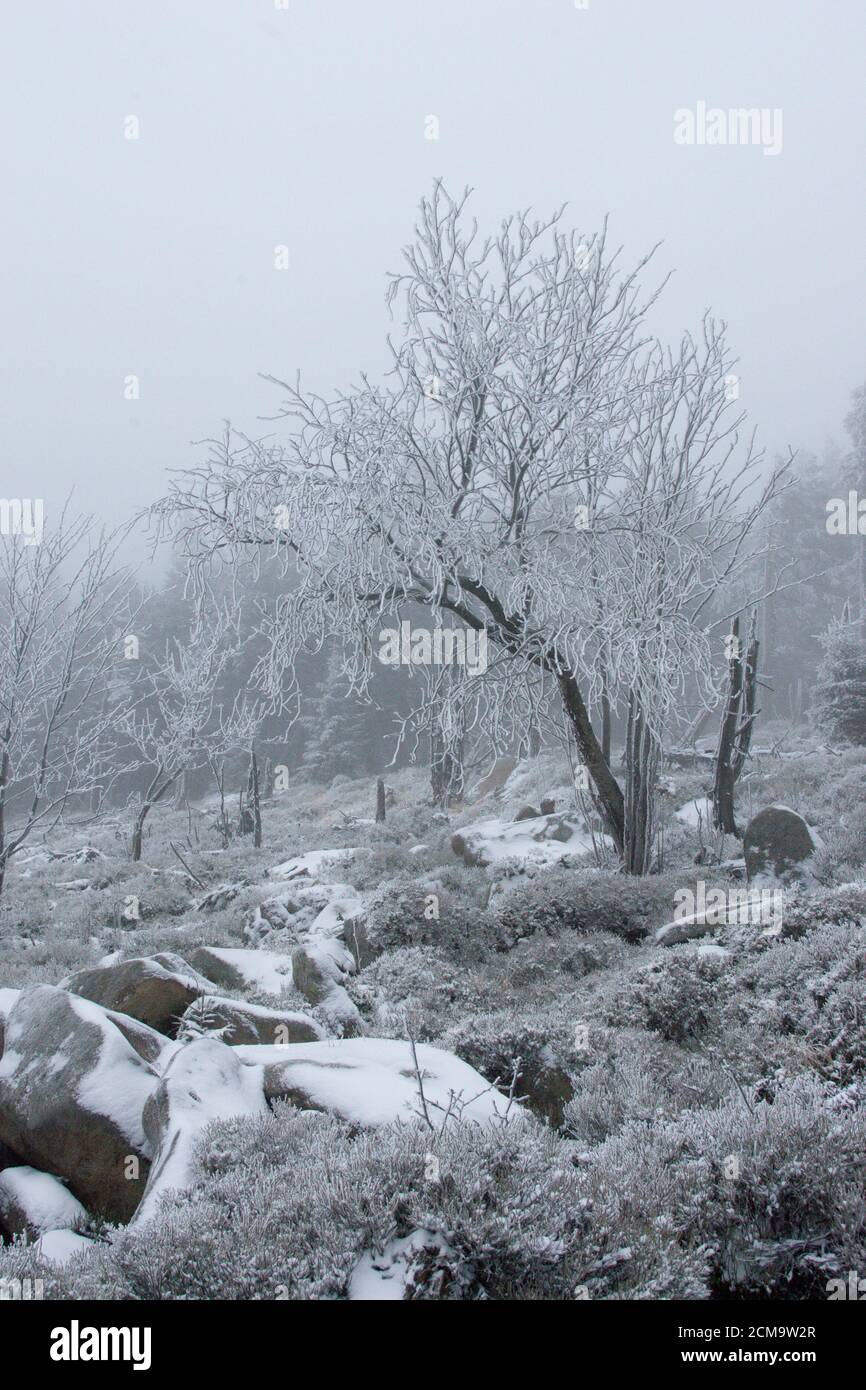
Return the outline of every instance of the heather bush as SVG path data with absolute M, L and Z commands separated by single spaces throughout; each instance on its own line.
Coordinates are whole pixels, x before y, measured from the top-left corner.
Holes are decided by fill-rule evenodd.
M 822 925 L 831 924 L 851 924 L 862 928 L 866 923 L 866 882 L 853 882 L 815 892 L 796 891 L 786 897 L 784 908 L 783 933 L 784 937 L 800 937 Z
M 333 1118 L 279 1104 L 266 1118 L 214 1122 L 200 1139 L 194 1189 L 167 1198 L 148 1224 L 105 1233 L 107 1238 L 59 1270 L 20 1246 L 0 1250 L 0 1277 L 44 1277 L 48 1298 L 189 1299 L 344 1299 L 361 1256 L 382 1251 L 391 1240 L 424 1230 L 437 1238 L 436 1257 L 418 1266 L 406 1298 L 554 1300 L 585 1290 L 591 1299 L 804 1298 L 825 1296 L 827 1282 L 866 1260 L 866 1119 L 862 1104 L 814 1080 L 799 1077 L 766 1102 L 750 1102 L 736 1091 L 713 1108 L 690 1109 L 669 1120 L 628 1119 L 615 1135 L 590 1150 L 527 1120 L 486 1131 L 455 1123 L 438 1132 L 416 1123 L 360 1132 Z
M 352 1271 L 366 1250 L 381 1250 L 392 1239 L 419 1229 L 439 1234 L 444 1247 L 429 1281 L 421 1277 L 410 1291 L 413 1299 L 529 1299 L 569 1297 L 573 1286 L 583 1223 L 578 1177 L 566 1149 L 541 1129 L 524 1123 L 485 1133 L 471 1125 L 454 1125 L 438 1135 L 418 1124 L 358 1133 L 330 1117 L 280 1106 L 262 1120 L 227 1121 L 210 1126 L 201 1144 L 197 1186 L 191 1195 L 165 1199 L 159 1214 L 144 1227 L 121 1230 L 70 1271 L 48 1276 L 47 1297 L 77 1297 L 97 1279 L 117 1297 L 137 1299 L 345 1299 Z M 0 1276 L 21 1265 L 21 1259 L 0 1251 Z M 427 1177 L 431 1152 L 439 1159 L 438 1181 Z
M 802 938 L 778 941 L 771 949 L 749 963 L 739 976 L 739 989 L 726 1000 L 726 1017 L 730 1022 L 748 1026 L 755 1050 L 766 1059 L 785 1056 L 799 1058 L 800 1064 L 841 1085 L 866 1076 L 866 933 L 859 920 L 822 924 Z M 784 1046 L 791 1039 L 798 1045 L 794 1048 Z
M 387 952 L 367 966 L 358 977 L 347 981 L 348 992 L 375 1034 L 390 1037 L 408 1037 L 410 1033 L 420 1041 L 435 1041 L 453 1018 L 458 1017 L 476 1001 L 483 977 L 472 974 L 467 968 L 428 945 L 402 948 Z
M 557 1127 L 563 1123 L 565 1108 L 574 1095 L 572 1076 L 576 1065 L 574 1012 L 566 1007 L 548 1009 L 545 1013 L 524 1008 L 484 1014 L 471 1013 L 449 1029 L 442 1037 L 442 1044 L 462 1058 L 506 1094 L 520 1098 L 535 1114 Z
M 663 922 L 671 913 L 675 888 L 668 877 L 636 879 L 555 868 L 509 890 L 498 898 L 493 909 L 494 929 L 499 949 L 510 950 L 519 939 L 540 932 L 555 934 L 563 929 L 584 933 L 602 931 L 618 935 L 631 942 L 639 941 L 652 926 Z
M 652 962 L 635 976 L 626 979 L 607 1009 L 607 1022 L 612 1026 L 635 1026 L 644 1028 L 671 1042 L 693 1045 L 703 1037 L 717 1019 L 721 1001 L 722 987 L 727 971 L 726 964 L 713 957 L 700 957 L 695 952 L 674 949 L 666 958 Z
M 491 923 L 482 911 L 450 890 L 438 876 L 419 878 L 407 871 L 382 882 L 369 897 L 366 910 L 365 933 L 372 948 L 379 952 L 410 946 L 435 945 L 443 951 L 465 959 L 480 959 L 492 941 Z
M 734 1082 L 714 1061 L 633 1028 L 611 1029 L 594 1026 L 589 1035 L 585 1051 L 578 1056 L 574 1096 L 564 1110 L 565 1133 L 584 1144 L 595 1145 L 618 1133 L 627 1124 L 654 1126 L 685 1111 L 720 1103 L 732 1090 Z
M 747 1106 L 737 1092 L 719 1108 L 692 1111 L 661 1127 L 633 1124 L 593 1151 L 586 1165 L 594 1219 L 591 1230 L 599 1244 L 598 1265 L 624 1249 L 629 1255 L 592 1278 L 590 1291 L 600 1298 L 635 1297 L 635 1290 L 670 1288 L 665 1265 L 671 1246 L 685 1246 L 703 1268 L 707 1292 L 654 1292 L 651 1297 L 708 1297 L 797 1298 L 826 1297 L 826 1281 L 866 1260 L 866 1206 L 862 1193 L 866 1164 L 866 1118 L 862 1111 L 836 1107 L 818 1082 L 801 1077 L 770 1102 Z

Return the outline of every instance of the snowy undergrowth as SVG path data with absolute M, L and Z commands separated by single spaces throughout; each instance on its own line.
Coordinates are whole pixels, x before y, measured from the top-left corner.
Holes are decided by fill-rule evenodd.
M 13 870 L 0 911 L 0 988 L 52 982 L 118 951 L 126 957 L 210 946 L 249 947 L 248 922 L 267 898 L 286 890 L 268 871 L 307 851 L 357 845 L 360 855 L 321 874 L 325 882 L 349 884 L 365 901 L 375 956 L 348 984 L 370 1036 L 413 1039 L 450 1049 L 506 1090 L 517 1066 L 537 1117 L 519 1133 L 479 1133 L 472 1125 L 360 1132 L 335 1119 L 278 1108 L 264 1119 L 222 1122 L 204 1136 L 195 1198 L 169 1202 L 146 1231 L 101 1231 L 99 1244 L 61 1270 L 44 1265 L 34 1247 L 0 1251 L 0 1276 L 19 1277 L 38 1268 L 51 1297 L 347 1298 L 365 1271 L 398 1252 L 405 1298 L 563 1298 L 583 1288 L 593 1297 L 809 1296 L 829 1278 L 866 1262 L 862 1176 L 866 1074 L 866 890 L 861 753 L 835 753 L 793 739 L 790 758 L 761 755 L 750 769 L 747 796 L 755 807 L 779 800 L 806 814 L 824 836 L 823 890 L 790 900 L 788 936 L 769 938 L 751 927 L 724 928 L 703 944 L 655 947 L 647 933 L 673 915 L 675 891 L 697 880 L 732 886 L 728 871 L 694 861 L 702 837 L 674 811 L 707 791 L 703 771 L 665 771 L 665 870 L 637 883 L 592 864 L 506 878 L 460 863 L 449 846 L 454 829 L 486 817 L 505 818 L 564 785 L 568 769 L 549 758 L 519 770 L 502 791 L 447 818 L 430 810 L 423 774 L 409 769 L 388 778 L 394 794 L 384 827 L 372 824 L 374 787 L 368 778 L 324 789 L 301 785 L 265 806 L 265 848 L 237 840 L 223 850 L 208 815 L 159 807 L 152 817 L 141 866 L 125 858 L 125 819 L 54 838 L 52 854 L 91 844 L 100 854 L 84 862 L 62 861 L 31 849 Z M 139 919 L 118 922 L 118 909 L 137 898 Z M 271 949 L 290 949 L 291 931 L 274 929 Z M 225 988 L 222 994 L 265 1003 L 266 995 Z M 222 884 L 232 889 L 205 908 L 202 896 Z

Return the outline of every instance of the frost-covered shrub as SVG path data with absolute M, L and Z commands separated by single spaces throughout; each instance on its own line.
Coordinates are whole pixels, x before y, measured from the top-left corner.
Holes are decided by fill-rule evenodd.
M 536 1004 L 573 996 L 575 983 L 593 973 L 623 966 L 629 949 L 622 939 L 611 934 L 600 932 L 585 936 L 561 930 L 555 935 L 538 934 L 520 940 L 518 949 L 510 952 L 493 954 L 484 964 L 483 973 L 489 997 L 497 1002 L 506 999 Z
M 279 1104 L 268 1117 L 213 1123 L 201 1139 L 194 1191 L 167 1199 L 147 1225 L 120 1230 L 60 1271 L 15 1246 L 0 1252 L 0 1277 L 44 1277 L 48 1298 L 200 1299 L 344 1299 L 360 1257 L 420 1230 L 436 1236 L 436 1258 L 418 1267 L 406 1297 L 414 1299 L 562 1300 L 584 1288 L 592 1299 L 745 1297 L 802 1298 L 826 1296 L 826 1281 L 866 1265 L 866 1116 L 861 1103 L 812 1079 L 800 1078 L 777 1092 L 773 1102 L 747 1103 L 736 1090 L 716 1108 L 687 1111 L 668 1121 L 630 1120 L 609 1140 L 589 1150 L 529 1121 L 484 1132 L 474 1125 L 451 1125 L 436 1133 L 420 1123 L 359 1132 L 333 1118 Z
M 402 948 L 385 953 L 362 971 L 360 975 L 346 982 L 350 995 L 377 1036 L 408 1037 L 410 1033 L 421 1041 L 434 1042 L 450 1022 L 476 1004 L 481 981 L 459 964 L 430 946 Z
M 649 1038 L 638 1030 L 593 1028 L 576 1070 L 575 1093 L 564 1112 L 565 1133 L 582 1143 L 597 1144 L 619 1132 L 627 1123 L 654 1125 L 678 1115 L 681 1111 L 717 1104 L 731 1091 L 734 1083 L 722 1069 L 698 1054 L 684 1051 L 658 1037 Z
M 727 1000 L 726 1018 L 750 1029 L 756 1052 L 766 1058 L 798 1056 L 802 1065 L 841 1085 L 866 1076 L 866 932 L 858 921 L 822 925 L 800 939 L 782 940 L 757 959 L 751 960 L 740 976 L 740 989 Z M 785 1047 L 786 1039 L 802 1040 L 797 1052 Z
M 719 1009 L 721 986 L 727 968 L 716 959 L 699 957 L 695 953 L 676 951 L 665 959 L 654 962 L 636 976 L 626 980 L 608 1007 L 607 1022 L 612 1026 L 645 1028 L 672 1043 L 694 1043 L 707 1032 Z
M 93 963 L 93 949 L 79 937 L 68 937 L 62 924 L 50 926 L 37 936 L 0 934 L 0 978 L 2 986 L 19 989 L 38 984 L 57 984 L 64 976 Z
M 824 844 L 814 855 L 813 870 L 819 881 L 826 884 L 844 884 L 863 876 L 863 871 L 866 866 L 866 805 L 854 804 L 829 828 L 821 828 Z
M 610 931 L 632 942 L 642 939 L 651 926 L 662 921 L 670 914 L 675 889 L 667 878 L 632 879 L 621 876 L 578 874 L 568 870 L 551 870 L 502 894 L 493 910 L 494 928 L 499 948 L 507 951 L 520 939 L 540 931 L 553 934 L 565 929 L 580 932 Z
M 822 925 L 831 924 L 855 924 L 862 927 L 866 924 L 866 882 L 844 884 L 832 889 L 807 893 L 802 891 L 789 895 L 784 904 L 783 933 L 784 937 L 800 937 Z
M 547 1012 L 552 1005 L 567 1008 L 569 1020 L 575 1017 L 575 992 L 581 981 L 591 974 L 618 967 L 629 948 L 618 938 L 601 933 L 586 938 L 562 931 L 556 937 L 536 936 L 511 953 L 492 952 L 480 958 L 457 956 L 433 946 L 405 947 L 385 952 L 347 983 L 348 991 L 376 1035 L 407 1037 L 407 1027 L 423 1041 L 439 1041 L 470 1013 L 510 1011 L 515 1014 Z
M 562 1125 L 565 1107 L 575 1093 L 570 1073 L 575 1069 L 573 1012 L 555 1008 L 541 1015 L 534 1009 L 531 1014 L 505 1010 L 486 1014 L 471 1014 L 449 1029 L 442 1039 L 443 1045 L 466 1061 L 501 1090 L 523 1100 L 532 1111 L 555 1126 Z
M 593 1150 L 586 1163 L 591 1191 L 594 1233 L 608 1232 L 598 1257 L 601 1264 L 613 1243 L 628 1250 L 629 1258 L 593 1277 L 589 1285 L 592 1297 L 707 1297 L 707 1293 L 651 1292 L 672 1287 L 666 1266 L 672 1247 L 685 1246 L 703 1266 L 709 1294 L 722 1297 L 826 1298 L 826 1281 L 851 1268 L 863 1267 L 866 1256 L 866 1207 L 861 1196 L 866 1166 L 866 1115 L 837 1106 L 818 1083 L 802 1077 L 776 1096 L 775 1103 L 746 1106 L 738 1093 L 717 1109 L 694 1110 L 665 1125 L 629 1124 L 619 1135 Z
M 369 898 L 366 910 L 365 933 L 372 948 L 379 952 L 408 946 L 433 945 L 462 958 L 477 958 L 483 956 L 491 938 L 489 919 L 476 907 L 450 891 L 438 877 L 418 877 L 407 871 L 381 882 Z
M 226 1121 L 210 1126 L 201 1144 L 197 1186 L 192 1194 L 165 1200 L 159 1214 L 145 1226 L 120 1231 L 67 1275 L 48 1276 L 47 1297 L 71 1297 L 99 1282 L 115 1297 L 142 1299 L 343 1299 L 356 1263 L 366 1251 L 380 1251 L 392 1240 L 422 1229 L 440 1236 L 441 1252 L 430 1270 L 422 1270 L 408 1295 L 414 1299 L 559 1299 L 572 1294 L 583 1226 L 578 1177 L 566 1148 L 541 1128 L 525 1124 L 484 1133 L 473 1125 L 452 1125 L 439 1135 L 418 1124 L 355 1134 L 349 1126 L 319 1114 L 279 1106 L 263 1120 Z M 429 1178 L 431 1152 L 439 1161 L 438 1181 Z M 12 1266 L 9 1256 L 0 1251 L 0 1278 Z

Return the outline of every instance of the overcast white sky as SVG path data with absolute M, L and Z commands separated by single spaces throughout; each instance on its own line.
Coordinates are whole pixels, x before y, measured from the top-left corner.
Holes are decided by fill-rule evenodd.
M 0 175 L 2 179 L 0 496 L 45 497 L 47 515 L 73 485 L 80 505 L 116 520 L 160 494 L 167 470 L 193 461 L 191 441 L 217 432 L 224 417 L 253 433 L 279 398 L 256 374 L 295 375 L 324 392 L 382 364 L 384 271 L 396 267 L 419 200 L 438 174 L 455 190 L 470 182 L 482 223 L 530 203 L 542 213 L 567 200 L 572 223 L 590 232 L 609 211 L 612 236 L 634 256 L 661 239 L 658 270 L 676 270 L 656 323 L 666 335 L 697 324 L 706 306 L 727 320 L 741 363 L 741 400 L 770 450 L 840 439 L 850 391 L 866 378 L 863 198 L 866 7 L 858 0 L 593 0 L 584 11 L 571 0 L 288 0 L 285 10 L 266 0 L 3 0 L 0 45 Z M 673 143 L 674 110 L 697 104 L 782 108 L 784 146 L 776 158 L 755 147 L 684 147 Z M 272 268 L 276 244 L 290 246 L 290 270 Z M 124 400 L 124 377 L 140 376 L 141 400 Z M 123 139 L 128 115 L 140 119 L 140 140 Z M 425 117 L 440 121 L 439 141 L 425 140 Z

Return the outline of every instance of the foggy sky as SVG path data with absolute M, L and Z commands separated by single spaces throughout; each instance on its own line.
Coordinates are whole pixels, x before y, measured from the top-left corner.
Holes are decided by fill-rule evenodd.
M 568 201 L 567 220 L 589 234 L 609 212 L 611 240 L 634 258 L 661 239 L 654 278 L 675 270 L 654 324 L 666 336 L 697 325 L 705 307 L 728 321 L 730 342 L 741 357 L 741 401 L 770 451 L 841 441 L 850 391 L 866 378 L 863 199 L 866 11 L 858 0 L 592 0 L 585 11 L 564 0 L 292 0 L 284 11 L 269 0 L 3 0 L 0 51 L 0 174 L 2 178 L 0 496 L 44 497 L 48 519 L 72 486 L 78 506 L 118 520 L 163 491 L 167 470 L 196 460 L 191 441 L 217 433 L 224 418 L 255 434 L 280 398 L 256 373 L 294 377 L 324 392 L 384 366 L 385 271 L 396 268 L 419 201 L 439 174 L 453 193 L 470 183 L 482 226 L 530 203 L 542 214 Z M 703 101 L 710 106 L 782 108 L 784 149 L 774 158 L 755 147 L 682 147 L 673 142 L 674 111 Z M 123 399 L 127 375 L 140 377 L 141 400 Z M 289 247 L 290 270 L 274 270 L 274 246 Z M 140 140 L 124 140 L 124 120 L 140 120 Z M 439 141 L 424 139 L 427 116 L 440 120 Z

